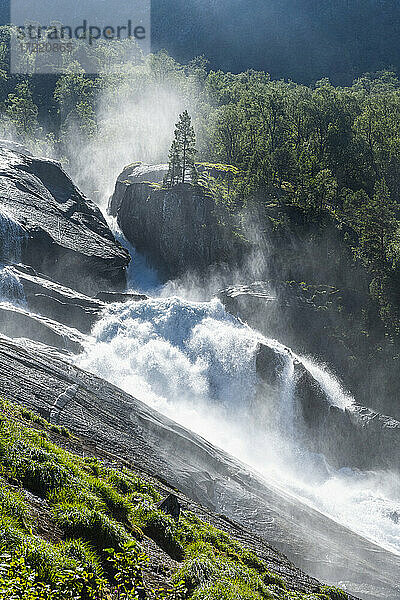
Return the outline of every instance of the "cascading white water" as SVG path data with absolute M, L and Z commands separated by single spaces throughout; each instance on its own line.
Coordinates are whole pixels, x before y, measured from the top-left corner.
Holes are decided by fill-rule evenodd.
M 26 304 L 23 286 L 20 281 L 17 275 L 8 267 L 0 265 L 0 302 L 12 303 L 22 307 Z
M 313 507 L 388 549 L 400 553 L 400 525 L 399 480 L 394 476 L 383 473 L 363 473 L 345 469 L 336 472 L 322 456 L 312 454 L 300 446 L 296 439 L 297 409 L 293 392 L 293 357 L 278 342 L 264 338 L 228 314 L 217 299 L 204 303 L 189 302 L 182 299 L 160 297 L 145 301 L 110 305 L 96 326 L 83 354 L 76 360 L 79 366 L 103 377 L 248 464 L 268 479 L 282 486 Z M 262 405 L 255 398 L 257 344 L 261 340 L 283 357 L 285 365 L 277 398 L 265 398 Z M 342 407 L 351 401 L 334 378 L 309 360 L 303 361 L 327 392 L 332 404 Z
M 130 244 L 126 239 L 119 228 L 115 217 L 106 214 L 104 215 L 111 230 L 116 238 L 129 253 L 131 257 L 131 261 L 128 267 L 127 277 L 129 282 L 130 289 L 143 293 L 150 293 L 155 296 L 162 288 L 162 284 L 159 280 L 157 272 L 148 265 L 145 257 L 138 252 L 135 247 Z
M 0 207 L 0 255 L 3 261 L 12 262 L 19 262 L 21 258 L 22 247 L 23 241 L 25 237 L 25 233 L 21 226 L 17 223 L 6 213 L 4 209 Z
M 3 261 L 18 263 L 21 259 L 23 241 L 25 237 L 25 232 L 17 223 L 10 218 L 4 210 L 0 208 L 0 255 Z M 13 303 L 17 305 L 24 305 L 25 299 L 23 287 L 17 275 L 8 267 L 0 263 L 0 302 Z

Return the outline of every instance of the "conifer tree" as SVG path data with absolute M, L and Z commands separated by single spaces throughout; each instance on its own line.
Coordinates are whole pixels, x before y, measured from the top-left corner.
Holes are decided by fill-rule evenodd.
M 196 140 L 194 128 L 191 123 L 191 118 L 186 109 L 179 117 L 178 123 L 176 124 L 174 140 L 171 147 L 169 155 L 169 169 L 164 181 L 167 186 L 171 186 L 189 181 L 193 183 L 197 183 L 197 173 L 195 165 L 195 156 L 197 152 L 195 145 Z
M 182 169 L 181 158 L 179 148 L 179 146 L 176 139 L 172 143 L 171 148 L 169 154 L 169 169 L 167 174 L 165 178 L 165 184 L 171 187 L 178 184 L 181 180 L 182 174 Z

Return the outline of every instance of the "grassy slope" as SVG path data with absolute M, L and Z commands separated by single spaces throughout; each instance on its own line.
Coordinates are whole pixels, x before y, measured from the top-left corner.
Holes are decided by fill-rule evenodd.
M 0 599 L 22 598 L 27 600 L 77 598 L 157 598 L 209 600 L 256 600 L 260 599 L 341 600 L 348 597 L 339 590 L 323 587 L 315 594 L 303 594 L 287 590 L 281 578 L 268 570 L 263 560 L 223 532 L 206 523 L 187 510 L 182 514 L 178 522 L 158 509 L 160 494 L 146 478 L 125 467 L 118 469 L 112 468 L 92 457 L 83 458 L 63 448 L 71 439 L 69 432 L 24 409 L 3 403 L 0 422 L 0 541 L 3 551 L 0 566 Z

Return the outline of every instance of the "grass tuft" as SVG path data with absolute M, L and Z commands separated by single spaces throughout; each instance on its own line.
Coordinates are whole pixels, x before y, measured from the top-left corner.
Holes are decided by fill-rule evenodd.
M 111 547 L 117 549 L 121 549 L 125 543 L 129 542 L 129 536 L 122 526 L 103 513 L 94 509 L 91 509 L 84 505 L 76 504 L 67 504 L 61 503 L 55 506 L 54 511 L 55 518 L 60 527 L 63 529 L 67 538 L 80 538 L 85 541 L 90 542 L 100 552 L 105 548 Z

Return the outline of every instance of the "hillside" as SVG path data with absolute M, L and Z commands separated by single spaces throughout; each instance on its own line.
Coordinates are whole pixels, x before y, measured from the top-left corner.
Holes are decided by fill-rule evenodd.
M 194 256 L 182 252 L 192 241 L 204 271 L 204 301 L 196 302 L 175 294 L 160 296 L 152 289 L 145 295 L 128 284 L 126 293 L 121 291 L 121 280 L 146 273 L 146 262 L 131 248 L 133 267 L 126 274 L 128 255 L 93 205 L 78 191 L 57 163 L 29 157 L 30 190 L 39 190 L 35 212 L 30 212 L 24 182 L 27 157 L 13 150 L 0 150 L 5 167 L 0 177 L 3 194 L 3 220 L 0 320 L 0 395 L 4 400 L 4 482 L 28 490 L 42 528 L 32 532 L 22 523 L 8 522 L 17 537 L 6 539 L 5 552 L 25 552 L 20 533 L 30 539 L 35 532 L 54 542 L 77 535 L 100 552 L 111 544 L 109 537 L 99 549 L 87 523 L 105 528 L 119 546 L 139 529 L 165 550 L 164 541 L 147 533 L 144 509 L 136 521 L 134 499 L 113 484 L 108 468 L 123 470 L 130 481 L 138 476 L 152 485 L 163 499 L 174 492 L 183 508 L 182 524 L 168 521 L 176 554 L 168 557 L 154 547 L 144 546 L 151 560 L 178 574 L 188 560 L 199 561 L 199 556 L 191 555 L 185 532 L 187 510 L 233 538 L 263 561 L 263 569 L 283 579 L 285 588 L 274 589 L 240 562 L 239 598 L 294 597 L 300 593 L 313 600 L 325 587 L 316 580 L 326 581 L 366 600 L 397 600 L 399 563 L 396 548 L 397 508 L 394 500 L 375 490 L 396 480 L 399 422 L 389 415 L 377 413 L 344 393 L 338 382 L 322 368 L 234 317 L 245 310 L 263 320 L 263 301 L 279 310 L 289 306 L 294 320 L 310 303 L 298 297 L 300 290 L 283 288 L 281 297 L 267 294 L 263 286 L 233 286 L 214 298 L 206 280 L 212 261 L 231 258 L 230 269 L 219 264 L 224 276 L 215 280 L 219 285 L 246 273 L 235 268 L 230 235 L 226 235 L 226 248 L 216 230 L 230 232 L 238 214 L 214 195 L 216 179 L 236 170 L 222 165 L 202 164 L 200 182 L 165 188 L 158 181 L 164 169 L 158 164 L 154 183 L 151 167 L 136 164 L 125 170 L 110 204 L 123 228 L 130 220 L 129 236 L 136 234 L 135 217 L 140 214 L 145 236 L 140 244 L 157 260 L 168 245 L 170 275 L 183 270 Z M 98 475 L 79 459 L 59 452 L 48 440 L 29 432 L 29 426 L 45 430 L 56 443 L 82 457 L 99 459 Z M 221 588 L 211 583 L 186 592 L 186 598 L 221 598 Z M 83 250 L 91 262 L 92 247 L 106 257 L 105 270 L 95 259 L 91 275 L 79 267 Z M 224 582 L 225 556 L 218 569 L 207 546 L 208 574 Z M 49 207 L 67 221 L 61 240 L 48 217 Z M 323 490 L 339 484 L 339 495 L 333 508 Z M 116 527 L 106 501 L 118 503 L 120 526 Z M 156 587 L 172 585 L 174 577 L 157 577 L 148 575 Z M 54 238 L 32 251 L 45 226 Z M 359 502 L 358 487 L 361 477 L 366 483 L 367 502 Z M 77 224 L 88 243 L 81 245 L 73 233 Z M 240 237 L 234 242 L 239 250 L 250 245 Z M 69 269 L 61 268 L 71 254 L 76 255 Z M 170 218 L 184 202 L 181 219 Z M 234 589 L 224 584 L 229 598 L 236 598 Z M 84 293 L 68 287 L 75 279 Z M 348 499 L 347 490 L 355 489 L 356 495 Z M 112 263 L 118 257 L 117 278 Z M 26 218 L 34 214 L 35 226 Z M 51 250 L 57 245 L 57 261 Z M 128 245 L 116 228 L 117 237 Z
M 89 445 L 63 427 L 52 425 L 34 413 L 3 401 L 0 433 L 1 467 L 1 541 L 3 548 L 1 571 L 1 597 L 26 599 L 80 597 L 183 599 L 189 596 L 198 599 L 212 598 L 232 598 L 251 599 L 266 598 L 306 600 L 341 600 L 349 597 L 339 590 L 323 586 L 305 577 L 290 577 L 290 571 L 297 572 L 280 556 L 281 567 L 286 579 L 268 570 L 268 562 L 256 554 L 262 547 L 255 538 L 252 545 L 255 551 L 247 546 L 248 533 L 235 525 L 202 509 L 161 481 L 133 471 L 128 462 L 102 451 L 95 455 Z M 177 495 L 178 515 L 171 516 L 159 503 L 170 494 Z

